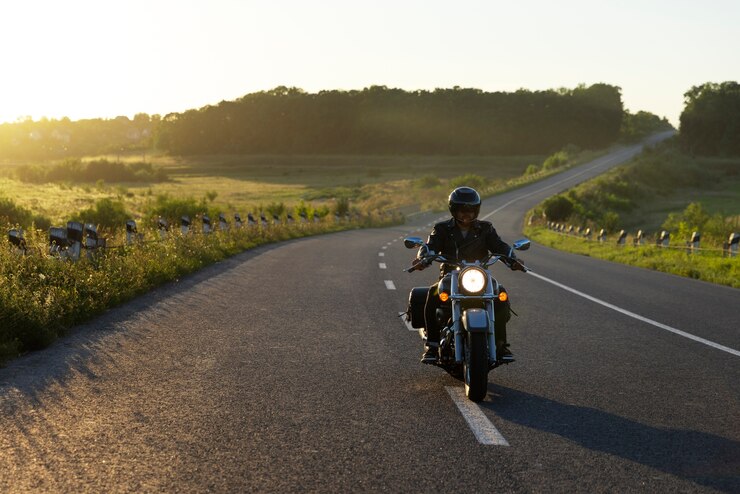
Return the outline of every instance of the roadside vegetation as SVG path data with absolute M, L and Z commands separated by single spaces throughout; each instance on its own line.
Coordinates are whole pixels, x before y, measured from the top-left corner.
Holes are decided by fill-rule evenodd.
M 722 158 L 694 157 L 681 153 L 675 139 L 644 152 L 633 161 L 606 174 L 549 199 L 530 212 L 531 223 L 524 231 L 533 239 L 545 245 L 572 252 L 723 284 L 740 288 L 740 257 L 725 258 L 724 247 L 732 233 L 740 233 L 740 158 Z M 701 234 L 700 249 L 692 252 L 687 246 L 694 231 Z M 664 230 L 670 234 L 669 247 L 657 247 L 657 239 Z M 563 225 L 561 233 L 547 228 L 547 222 Z M 635 245 L 636 234 L 642 231 L 644 245 Z M 623 229 L 627 236 L 623 245 L 618 245 L 617 240 Z M 597 241 L 597 235 L 603 228 L 607 236 L 604 242 Z M 590 239 L 583 235 L 587 228 L 592 232 Z M 569 235 L 569 227 L 575 228 Z
M 450 189 L 460 185 L 474 186 L 485 196 L 519 187 L 596 157 L 607 144 L 635 137 L 648 127 L 634 122 L 660 123 L 660 119 L 624 113 L 618 88 L 603 84 L 545 92 L 489 93 L 467 89 L 408 92 L 378 87 L 352 92 L 329 91 L 314 95 L 286 87 L 246 96 L 240 100 L 164 117 L 141 115 L 107 120 L 22 122 L 0 125 L 0 159 L 6 166 L 0 170 L 0 224 L 24 235 L 23 244 L 7 243 L 0 256 L 0 363 L 21 353 L 46 346 L 75 325 L 152 288 L 247 249 L 269 242 L 354 228 L 384 226 L 400 222 L 405 214 L 443 208 Z M 77 262 L 49 249 L 49 227 L 64 227 L 70 220 L 96 226 L 98 234 L 106 239 L 105 247 L 85 251 Z M 130 244 L 123 225 L 134 218 L 139 228 Z M 192 219 L 192 230 L 183 236 L 177 227 L 184 215 Z M 219 213 L 224 213 L 232 225 L 224 231 L 217 227 Z M 199 233 L 206 217 L 212 219 L 213 233 Z M 233 213 L 240 213 L 245 226 L 236 229 Z M 173 225 L 164 236 L 157 224 Z M 248 212 L 259 224 L 248 227 Z M 631 119 L 632 124 L 620 129 L 622 119 Z M 260 224 L 263 214 L 270 224 Z

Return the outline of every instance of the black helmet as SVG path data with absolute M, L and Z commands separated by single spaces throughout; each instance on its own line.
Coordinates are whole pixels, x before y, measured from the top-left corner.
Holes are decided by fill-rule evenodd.
M 468 187 L 458 187 L 452 191 L 449 197 L 449 207 L 450 213 L 454 216 L 456 212 L 462 207 L 471 208 L 475 213 L 475 217 L 476 219 L 480 211 L 481 201 L 480 195 L 478 193 L 475 189 Z

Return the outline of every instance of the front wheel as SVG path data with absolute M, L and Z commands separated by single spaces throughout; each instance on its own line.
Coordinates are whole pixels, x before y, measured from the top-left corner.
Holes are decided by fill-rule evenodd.
M 477 332 L 473 333 L 468 333 L 468 337 L 465 346 L 463 369 L 466 396 L 473 402 L 478 402 L 483 400 L 487 394 L 488 376 L 488 362 L 487 335 L 483 332 Z

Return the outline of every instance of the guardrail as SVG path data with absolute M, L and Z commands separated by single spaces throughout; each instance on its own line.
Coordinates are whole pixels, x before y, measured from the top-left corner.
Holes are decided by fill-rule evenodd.
M 740 234 L 732 232 L 721 248 L 700 248 L 701 232 L 693 231 L 689 238 L 681 245 L 671 245 L 671 232 L 663 230 L 655 235 L 654 245 L 662 248 L 684 250 L 688 253 L 703 252 L 721 252 L 724 257 L 737 257 L 740 241 Z M 594 235 L 591 229 L 560 223 L 548 221 L 545 226 L 550 230 L 560 234 L 589 241 L 595 241 L 601 243 L 608 243 L 610 238 L 605 229 L 600 229 L 598 233 Z M 642 230 L 638 230 L 632 237 L 632 246 L 640 246 L 648 244 L 646 240 L 646 235 Z M 628 231 L 622 230 L 610 240 L 618 246 L 627 245 Z

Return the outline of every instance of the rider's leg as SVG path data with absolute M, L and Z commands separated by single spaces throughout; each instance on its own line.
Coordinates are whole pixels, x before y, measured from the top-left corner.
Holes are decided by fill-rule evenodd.
M 425 324 L 427 339 L 422 357 L 422 362 L 436 361 L 438 355 L 439 337 L 440 331 L 437 322 L 436 311 L 440 304 L 438 296 L 438 283 L 431 286 L 427 298 L 425 306 Z

